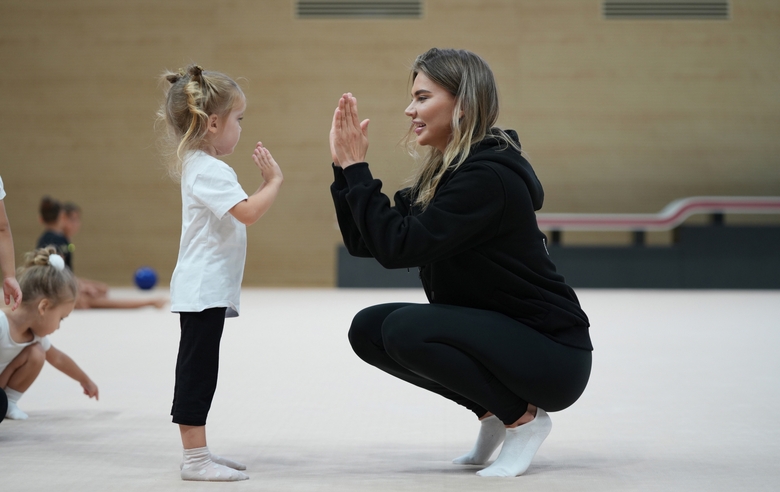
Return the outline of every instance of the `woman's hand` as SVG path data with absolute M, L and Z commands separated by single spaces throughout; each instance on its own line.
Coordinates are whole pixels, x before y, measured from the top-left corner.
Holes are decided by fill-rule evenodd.
M 334 164 L 340 167 L 345 168 L 353 164 L 365 161 L 369 143 L 367 135 L 368 119 L 358 122 L 357 100 L 350 93 L 346 93 L 340 99 L 334 115 L 330 136 L 330 147 Z
M 4 300 L 6 305 L 9 305 L 13 299 L 12 311 L 16 309 L 19 305 L 22 299 L 22 292 L 17 280 L 15 277 L 8 277 L 3 280 L 3 286 Z

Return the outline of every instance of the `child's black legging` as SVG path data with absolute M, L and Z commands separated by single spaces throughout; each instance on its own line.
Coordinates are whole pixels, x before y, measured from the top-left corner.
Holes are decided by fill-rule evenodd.
M 394 376 L 445 397 L 470 409 L 480 418 L 489 410 L 507 425 L 515 422 L 526 412 L 529 402 L 547 411 L 562 410 L 576 401 L 584 390 L 589 378 L 592 360 L 590 351 L 562 345 L 511 318 L 497 312 L 440 304 L 391 303 L 366 308 L 355 316 L 348 337 L 356 354 L 366 362 Z
M 225 307 L 207 309 L 201 312 L 180 312 L 181 336 L 176 366 L 174 396 L 171 413 L 174 423 L 192 426 L 204 426 L 208 415 L 217 384 L 218 376 L 220 343 L 224 325 L 226 308 Z

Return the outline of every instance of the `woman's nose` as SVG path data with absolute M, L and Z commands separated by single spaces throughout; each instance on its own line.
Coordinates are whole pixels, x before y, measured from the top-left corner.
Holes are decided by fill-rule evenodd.
M 414 104 L 413 102 L 409 104 L 409 105 L 404 111 L 406 116 L 413 117 L 414 115 L 414 110 L 413 108 Z

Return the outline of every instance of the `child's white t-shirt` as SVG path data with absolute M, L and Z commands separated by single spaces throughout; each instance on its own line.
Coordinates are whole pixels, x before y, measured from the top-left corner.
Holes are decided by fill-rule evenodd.
M 0 178 L 0 200 L 2 200 L 5 198 L 6 194 L 4 190 L 4 186 L 2 180 L 2 178 Z
M 182 230 L 178 260 L 171 281 L 171 312 L 197 312 L 216 307 L 227 307 L 226 317 L 238 317 L 240 305 L 240 291 L 246 256 L 246 226 L 230 214 L 229 210 L 248 197 L 238 182 L 236 174 L 232 168 L 223 162 L 201 151 L 196 151 L 189 154 L 184 162 L 181 181 L 182 203 Z
M 17 343 L 11 338 L 8 320 L 4 312 L 0 311 L 0 373 L 21 353 L 24 348 L 39 341 L 44 351 L 48 351 L 51 346 L 48 336 L 41 337 L 35 336 L 31 342 Z

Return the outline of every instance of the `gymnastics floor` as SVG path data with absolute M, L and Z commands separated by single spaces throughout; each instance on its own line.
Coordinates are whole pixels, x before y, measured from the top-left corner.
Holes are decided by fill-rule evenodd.
M 362 362 L 351 352 L 346 335 L 352 315 L 367 305 L 397 301 L 425 302 L 421 290 L 247 289 L 242 294 L 242 317 L 227 320 L 222 343 L 220 380 L 207 427 L 211 451 L 247 463 L 248 481 L 230 484 L 182 482 L 179 477 L 181 448 L 178 431 L 169 416 L 178 333 L 178 317 L 163 309 L 75 311 L 52 337 L 53 344 L 71 356 L 100 387 L 100 401 L 88 400 L 76 383 L 48 365 L 19 403 L 30 419 L 0 422 L 0 491 L 172 491 L 181 490 L 326 491 L 690 491 L 779 490 L 780 479 L 780 291 L 708 291 L 578 290 L 579 298 L 590 317 L 595 351 L 591 382 L 581 399 L 566 411 L 551 414 L 554 428 L 525 475 L 510 479 L 477 478 L 477 467 L 451 465 L 451 459 L 470 449 L 479 427 L 474 416 L 462 407 L 388 376 Z M 113 289 L 113 297 L 144 295 L 129 289 Z

